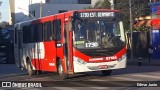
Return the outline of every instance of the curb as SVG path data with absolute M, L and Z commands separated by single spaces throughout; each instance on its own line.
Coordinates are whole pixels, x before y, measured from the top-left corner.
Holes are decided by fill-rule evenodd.
M 133 65 L 144 66 L 142 65 L 147 66 L 160 66 L 160 60 L 156 59 L 151 59 L 149 63 L 149 59 L 147 58 L 148 59 L 143 58 L 145 59 L 140 58 L 138 59 L 131 59 L 133 60 L 129 59 L 127 61 L 127 65 Z

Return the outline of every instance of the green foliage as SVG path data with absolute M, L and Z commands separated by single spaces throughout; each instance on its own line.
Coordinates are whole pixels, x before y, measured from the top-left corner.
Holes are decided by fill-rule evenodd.
M 149 0 L 131 0 L 131 6 L 133 19 L 141 16 L 145 16 L 149 15 L 149 7 L 148 3 L 149 5 Z M 129 23 L 130 23 L 129 19 L 130 21 L 129 16 L 130 16 L 129 11 L 129 0 L 114 0 L 114 8 L 121 11 L 122 15 L 122 22 L 123 20 L 125 30 L 128 30 L 129 32 Z M 106 8 L 110 9 L 111 6 L 109 1 L 107 0 L 103 0 L 105 1 L 97 1 L 97 3 L 92 7 L 85 8 L 88 9 L 94 8 L 101 9 L 106 9 Z
M 132 11 L 132 15 L 133 17 L 132 16 L 133 19 L 137 17 L 149 15 L 149 7 L 148 3 L 149 5 L 149 0 L 131 0 L 131 2 L 132 8 L 131 6 Z M 122 18 L 124 25 L 125 30 L 128 30 L 129 28 L 129 23 L 130 23 L 129 19 L 130 21 L 129 16 L 130 16 L 129 11 L 129 0 L 114 0 L 115 8 L 115 9 L 123 11 L 122 12 Z
M 5 28 L 9 25 L 9 23 L 5 21 L 4 21 L 0 23 L 0 27 Z
M 150 29 L 150 27 L 144 26 L 144 25 L 133 29 L 136 31 L 149 31 Z
M 107 0 L 103 0 L 105 1 L 97 1 L 93 7 L 88 7 L 84 9 L 93 9 L 91 8 L 100 9 L 110 9 L 111 5 L 109 1 Z

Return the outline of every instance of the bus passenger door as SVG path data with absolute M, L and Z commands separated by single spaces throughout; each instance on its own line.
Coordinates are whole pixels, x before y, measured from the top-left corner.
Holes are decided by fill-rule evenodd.
M 15 39 L 14 44 L 14 48 L 15 58 L 15 62 L 17 66 L 17 67 L 21 68 L 22 52 L 22 35 L 21 31 L 16 28 L 14 34 Z
M 71 35 L 69 28 L 70 30 L 69 26 L 70 28 L 70 23 L 68 20 L 66 23 L 65 21 L 64 28 L 64 57 L 66 61 L 66 63 L 68 74 L 73 74 L 73 66 L 72 55 L 72 51 L 71 46 L 72 48 L 71 41 L 72 41 L 70 35 L 71 37 L 70 33 Z
M 14 52 L 15 62 L 18 67 L 20 67 L 19 57 L 18 46 L 18 37 L 17 39 L 18 35 L 18 31 L 17 26 L 14 31 Z
M 20 66 L 21 68 L 22 59 L 22 54 L 23 56 L 22 52 L 23 54 L 22 47 L 22 31 L 20 29 L 18 32 L 18 49 L 19 57 Z

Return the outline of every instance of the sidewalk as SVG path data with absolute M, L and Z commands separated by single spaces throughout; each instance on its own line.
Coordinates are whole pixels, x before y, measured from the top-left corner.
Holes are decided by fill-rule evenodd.
M 131 59 L 127 59 L 127 65 L 138 65 L 140 61 L 142 66 L 144 65 L 145 66 L 160 66 L 160 60 L 158 59 L 150 59 L 150 63 L 149 60 L 149 58 L 143 58 L 142 57 L 141 62 L 139 58 L 135 58 Z

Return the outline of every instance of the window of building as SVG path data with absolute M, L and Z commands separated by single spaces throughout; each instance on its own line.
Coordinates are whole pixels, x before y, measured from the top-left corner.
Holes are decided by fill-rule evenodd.
M 67 10 L 59 10 L 59 13 L 67 12 Z
M 91 4 L 91 0 L 78 0 L 78 4 Z
M 33 12 L 33 16 L 35 17 L 35 9 Z
M 51 4 L 52 2 L 52 0 L 46 0 L 44 1 L 48 4 Z

